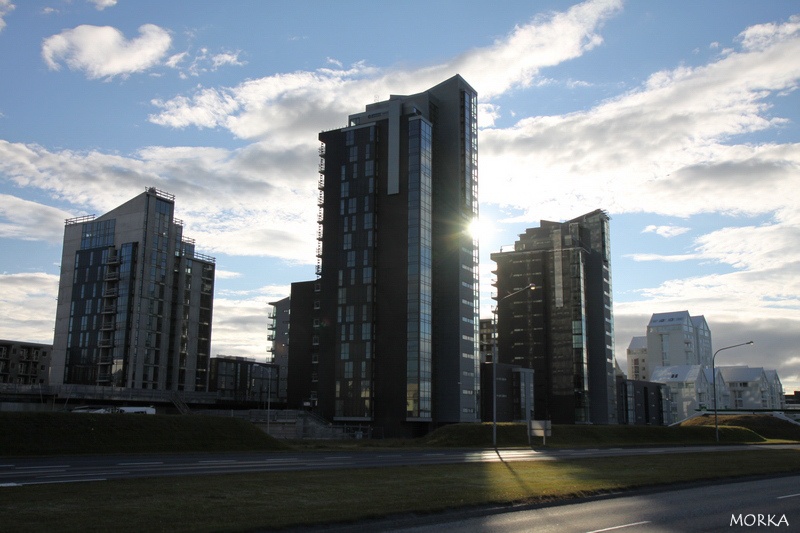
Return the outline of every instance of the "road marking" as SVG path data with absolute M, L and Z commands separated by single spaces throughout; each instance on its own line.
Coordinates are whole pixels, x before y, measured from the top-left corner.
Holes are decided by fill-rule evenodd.
M 17 470 L 30 470 L 39 469 L 37 470 L 46 469 L 63 469 L 68 468 L 71 466 L 69 465 L 49 465 L 47 466 L 39 466 L 21 467 L 17 467 Z
M 200 464 L 225 464 L 236 463 L 239 461 L 235 460 L 201 460 L 197 462 Z
M 95 479 L 81 479 L 53 481 L 28 482 L 20 483 L 19 486 L 33 485 L 48 484 L 53 484 L 76 483 L 88 482 L 99 481 L 108 481 L 104 478 L 97 478 Z
M 643 521 L 639 522 L 633 523 L 617 526 L 595 530 L 586 533 L 598 533 L 615 530 L 634 526 L 639 525 L 650 523 L 650 521 Z
M 777 497 L 777 499 L 784 499 L 789 498 L 796 497 L 800 496 L 800 493 L 796 493 L 798 494 L 793 494 Z
M 162 465 L 165 463 L 161 462 L 127 462 L 123 463 L 117 463 L 117 466 L 135 466 L 158 465 Z

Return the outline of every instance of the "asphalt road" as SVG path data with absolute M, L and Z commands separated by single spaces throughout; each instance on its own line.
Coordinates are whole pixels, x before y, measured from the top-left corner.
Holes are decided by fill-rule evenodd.
M 51 457 L 35 458 L 0 457 L 0 487 L 50 483 L 93 482 L 115 479 L 143 477 L 201 475 L 237 473 L 363 468 L 433 464 L 449 464 L 506 461 L 556 460 L 574 458 L 689 453 L 712 453 L 716 451 L 750 450 L 754 453 L 767 453 L 774 449 L 800 449 L 800 445 L 760 446 L 710 446 L 555 450 L 539 451 L 520 449 L 482 450 L 419 450 L 336 452 L 265 452 L 210 454 L 167 454 Z
M 775 478 L 701 485 L 675 490 L 654 490 L 637 492 L 630 495 L 607 497 L 574 503 L 510 512 L 492 513 L 482 516 L 445 520 L 440 519 L 431 524 L 409 527 L 387 521 L 358 526 L 374 532 L 415 533 L 483 533 L 601 533 L 726 532 L 739 530 L 762 531 L 800 531 L 800 475 Z

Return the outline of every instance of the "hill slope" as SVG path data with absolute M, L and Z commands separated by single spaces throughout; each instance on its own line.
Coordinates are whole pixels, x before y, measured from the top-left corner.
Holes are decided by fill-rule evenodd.
M 182 416 L 115 414 L 35 413 L 0 412 L 0 455 L 34 455 L 65 454 L 186 452 L 205 452 L 271 450 L 286 449 L 284 444 L 270 437 L 249 422 L 232 418 L 208 416 Z

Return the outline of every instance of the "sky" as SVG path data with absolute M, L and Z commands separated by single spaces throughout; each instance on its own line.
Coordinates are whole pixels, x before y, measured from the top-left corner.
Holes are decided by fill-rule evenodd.
M 65 218 L 105 213 L 152 186 L 176 196 L 176 217 L 184 221 L 184 235 L 196 240 L 198 251 L 217 258 L 212 354 L 266 358 L 269 302 L 289 296 L 290 282 L 314 279 L 319 132 L 346 126 L 347 116 L 394 94 L 415 94 L 459 73 L 479 92 L 479 154 L 481 315 L 491 317 L 492 252 L 500 251 L 541 220 L 564 221 L 601 208 L 610 215 L 616 358 L 626 371 L 626 349 L 633 336 L 644 335 L 651 314 L 685 310 L 705 317 L 711 329 L 714 350 L 753 339 L 754 345 L 720 352 L 716 365 L 748 364 L 777 370 L 787 392 L 800 389 L 800 97 L 800 3 L 781 0 L 570 1 L 438 2 L 307 1 L 289 2 L 146 0 L 0 0 L 0 338 L 52 344 Z

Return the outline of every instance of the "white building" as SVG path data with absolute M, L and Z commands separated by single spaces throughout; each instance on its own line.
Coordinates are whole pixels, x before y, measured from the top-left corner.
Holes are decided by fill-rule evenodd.
M 705 374 L 706 380 L 710 385 L 710 389 L 711 393 L 709 397 L 709 402 L 708 409 L 714 410 L 714 390 L 716 390 L 716 409 L 726 409 L 730 403 L 730 392 L 725 382 L 725 380 L 719 368 L 715 368 L 716 378 L 716 383 L 714 380 L 711 368 L 704 368 L 703 370 Z
M 766 370 L 761 367 L 735 366 L 728 366 L 724 367 L 718 367 L 725 380 L 730 393 L 729 409 L 774 409 L 778 410 L 784 408 L 784 402 L 780 399 L 783 395 L 779 378 L 775 370 Z
M 658 313 L 653 314 L 647 328 L 647 340 L 646 367 L 688 365 L 699 365 L 710 368 L 712 360 L 711 335 L 707 322 L 703 316 L 691 316 L 687 310 L 678 312 Z M 642 379 L 649 379 L 646 373 Z
M 628 378 L 634 380 L 648 380 L 644 377 L 649 375 L 647 367 L 647 336 L 637 336 L 632 338 L 627 350 L 627 358 Z
M 667 384 L 670 392 L 671 419 L 677 422 L 685 419 L 701 410 L 713 410 L 713 401 L 712 384 L 709 380 L 708 375 L 700 365 L 676 365 L 672 366 L 659 366 L 654 368 L 649 381 Z M 718 380 L 717 387 L 721 385 Z
M 765 370 L 765 374 L 769 387 L 769 391 L 770 403 L 773 408 L 780 409 L 784 409 L 786 405 L 786 397 L 780 380 L 776 370 Z

